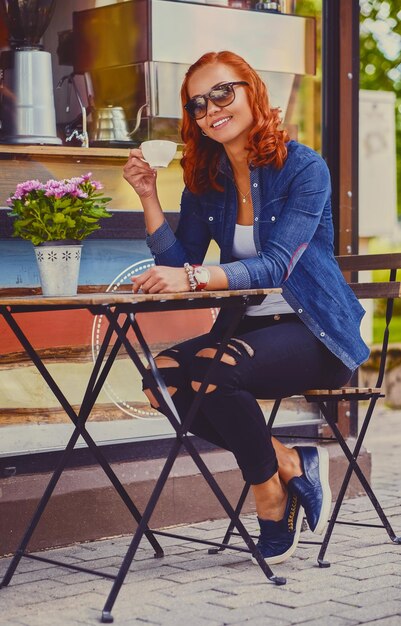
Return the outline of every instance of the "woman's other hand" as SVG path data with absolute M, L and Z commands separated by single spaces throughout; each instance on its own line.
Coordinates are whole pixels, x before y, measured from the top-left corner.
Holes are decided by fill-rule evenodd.
M 156 195 L 156 178 L 157 174 L 155 170 L 150 167 L 148 163 L 143 160 L 143 155 L 141 150 L 138 148 L 130 150 L 130 151 L 128 160 L 123 169 L 123 176 L 136 192 L 140 198 L 149 198 Z
M 136 293 L 140 290 L 144 293 L 169 293 L 190 291 L 190 287 L 186 270 L 182 268 L 162 266 L 155 266 L 145 271 L 143 274 L 131 278 L 133 285 L 133 292 Z

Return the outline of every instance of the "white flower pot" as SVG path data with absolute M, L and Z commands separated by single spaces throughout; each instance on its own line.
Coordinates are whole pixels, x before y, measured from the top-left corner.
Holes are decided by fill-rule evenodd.
M 70 244 L 64 241 L 58 242 L 53 241 L 44 243 L 34 247 L 39 270 L 40 279 L 43 296 L 72 296 L 77 294 L 78 282 L 82 245 L 74 242 Z

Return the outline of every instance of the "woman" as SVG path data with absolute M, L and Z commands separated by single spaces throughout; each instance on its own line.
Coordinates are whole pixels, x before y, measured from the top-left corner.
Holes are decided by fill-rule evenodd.
M 143 161 L 140 149 L 132 149 L 123 175 L 139 195 L 144 210 L 148 244 L 157 264 L 133 280 L 133 292 L 157 293 L 205 289 L 209 290 L 282 287 L 282 295 L 269 295 L 260 306 L 249 306 L 222 358 L 193 425 L 192 432 L 234 453 L 245 480 L 252 484 L 260 528 L 258 546 L 268 564 L 280 563 L 295 552 L 304 511 L 312 532 L 323 533 L 329 515 L 331 496 L 328 480 L 328 452 L 312 446 L 288 449 L 270 435 L 257 399 L 271 399 L 300 393 L 309 388 L 328 388 L 346 384 L 356 367 L 368 357 L 368 349 L 358 333 L 363 310 L 344 280 L 333 255 L 333 231 L 330 201 L 330 176 L 324 160 L 311 149 L 292 140 L 281 130 L 278 110 L 270 107 L 265 85 L 255 71 L 239 55 L 226 51 L 205 54 L 188 70 L 181 89 L 183 109 L 182 136 L 185 147 L 183 159 L 184 183 L 179 224 L 175 235 L 166 222 L 157 196 L 156 173 Z M 211 357 L 215 354 L 220 333 L 227 321 L 222 313 L 211 332 L 162 352 L 156 360 L 179 412 L 186 412 Z M 221 247 L 220 265 L 201 266 L 211 238 Z M 149 390 L 145 391 L 154 407 L 158 405 Z

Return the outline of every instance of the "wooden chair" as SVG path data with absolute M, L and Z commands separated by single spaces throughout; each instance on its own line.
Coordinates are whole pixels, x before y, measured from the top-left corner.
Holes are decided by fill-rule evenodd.
M 384 528 L 393 543 L 401 544 L 401 537 L 396 536 L 373 490 L 358 463 L 358 457 L 378 399 L 384 397 L 383 386 L 388 349 L 390 326 L 393 315 L 394 299 L 401 297 L 401 284 L 397 277 L 397 269 L 401 269 L 401 252 L 375 255 L 357 255 L 336 257 L 349 285 L 360 300 L 381 298 L 386 300 L 385 325 L 382 338 L 381 351 L 377 381 L 374 387 L 345 386 L 339 389 L 312 389 L 305 391 L 303 395 L 307 401 L 318 405 L 322 416 L 330 428 L 332 435 L 329 440 L 338 442 L 348 462 L 348 466 L 342 483 L 322 542 L 317 543 L 321 546 L 317 559 L 320 567 L 329 567 L 330 563 L 324 559 L 333 530 L 336 523 L 355 525 L 359 526 Z M 346 491 L 353 473 L 355 473 L 369 498 L 382 524 L 372 524 L 341 521 L 338 517 Z M 338 426 L 337 419 L 341 402 L 352 402 L 358 406 L 361 401 L 367 403 L 364 416 L 360 421 L 360 428 L 352 451 Z M 388 280 L 384 282 L 364 282 L 358 280 L 357 271 L 389 270 Z M 268 422 L 268 429 L 272 428 L 283 399 L 277 399 L 274 404 Z M 246 483 L 236 506 L 236 514 L 240 515 L 245 500 L 250 488 Z M 223 544 L 228 543 L 234 532 L 231 523 L 223 540 Z M 211 550 L 214 554 L 220 550 Z

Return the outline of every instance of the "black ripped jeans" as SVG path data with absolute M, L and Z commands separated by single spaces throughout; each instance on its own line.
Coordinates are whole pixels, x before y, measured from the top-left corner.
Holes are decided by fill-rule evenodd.
M 256 399 L 273 399 L 294 395 L 311 388 L 333 388 L 345 384 L 353 373 L 319 341 L 295 315 L 281 315 L 278 321 L 273 316 L 261 317 L 245 317 L 241 322 L 223 357 L 227 362 L 220 361 L 210 382 L 209 387 L 191 427 L 191 432 L 233 453 L 242 472 L 244 479 L 252 484 L 258 484 L 270 479 L 277 470 L 277 460 L 263 413 Z M 182 417 L 187 413 L 195 393 L 191 382 L 201 382 L 210 362 L 210 357 L 196 355 L 205 348 L 216 348 L 216 339 L 209 333 L 186 341 L 160 353 L 171 358 L 178 363 L 179 367 L 164 367 L 159 370 L 168 386 L 178 389 L 171 395 L 179 413 Z

